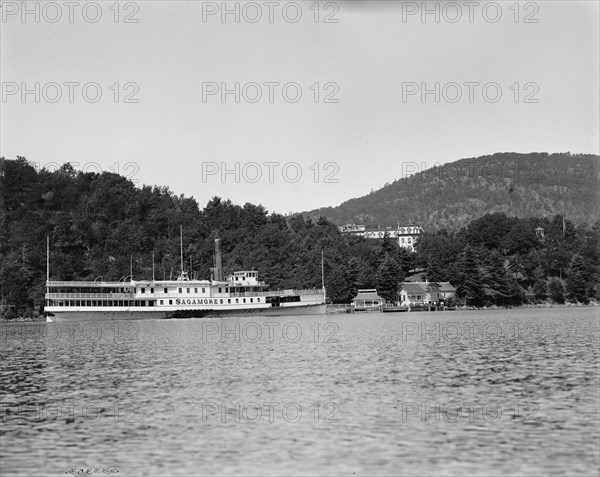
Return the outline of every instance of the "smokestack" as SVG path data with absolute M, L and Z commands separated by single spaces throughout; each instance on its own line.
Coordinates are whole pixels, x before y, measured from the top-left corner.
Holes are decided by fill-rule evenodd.
M 221 248 L 221 239 L 217 238 L 215 241 L 215 278 L 214 276 L 215 281 L 223 281 L 222 265 Z

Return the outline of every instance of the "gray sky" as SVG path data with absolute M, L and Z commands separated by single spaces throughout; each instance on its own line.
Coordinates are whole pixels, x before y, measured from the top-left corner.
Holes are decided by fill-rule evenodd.
M 10 159 L 20 155 L 53 169 L 53 163 L 72 162 L 87 170 L 114 170 L 145 184 L 167 185 L 174 192 L 194 196 L 202 207 L 215 194 L 239 203 L 262 203 L 268 210 L 284 213 L 331 205 L 365 194 L 416 169 L 497 152 L 564 152 L 599 153 L 599 2 L 482 2 L 469 6 L 468 2 L 387 2 L 383 4 L 335 2 L 227 2 L 227 8 L 239 11 L 222 17 L 223 2 L 111 2 L 25 3 L 30 12 L 23 17 L 22 2 L 2 2 L 1 61 L 2 100 L 0 154 Z M 234 92 L 221 98 L 222 85 L 233 91 L 239 86 L 239 103 Z M 232 172 L 222 177 L 223 165 Z M 432 92 L 422 98 L 423 86 Z

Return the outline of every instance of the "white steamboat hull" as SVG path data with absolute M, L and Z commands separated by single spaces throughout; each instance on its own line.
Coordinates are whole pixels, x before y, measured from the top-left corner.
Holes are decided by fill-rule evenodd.
M 107 321 L 136 320 L 159 319 L 163 319 L 167 317 L 167 313 L 160 310 L 150 312 L 122 311 L 90 311 L 84 310 L 82 311 L 61 311 L 51 312 L 46 318 L 46 322 L 68 322 L 91 321 Z
M 47 322 L 105 321 L 118 320 L 140 320 L 174 318 L 178 317 L 178 312 L 185 311 L 185 317 L 196 318 L 209 318 L 265 315 L 270 316 L 319 315 L 326 315 L 326 304 L 315 304 L 257 308 L 223 309 L 190 309 L 171 311 L 157 309 L 141 311 L 119 310 L 104 311 L 100 310 L 84 310 L 52 311 L 51 316 L 47 316 Z

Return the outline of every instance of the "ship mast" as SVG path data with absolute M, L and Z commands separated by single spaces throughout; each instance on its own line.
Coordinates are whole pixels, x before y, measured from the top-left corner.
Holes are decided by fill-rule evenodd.
M 46 262 L 47 268 L 47 275 L 46 273 L 48 283 L 50 276 L 49 263 L 50 265 L 50 258 L 49 239 L 49 235 L 47 235 L 47 258 Z
M 325 290 L 324 273 L 324 253 L 322 249 L 322 261 L 321 265 L 322 279 L 322 286 L 323 290 Z
M 181 265 L 181 269 L 182 275 L 184 270 L 183 251 L 183 247 L 182 228 L 182 223 L 180 226 L 180 255 Z
M 186 281 L 189 280 L 188 273 L 188 272 L 184 270 L 183 248 L 183 226 L 181 223 L 180 228 L 180 257 L 181 271 L 178 280 L 182 280 Z

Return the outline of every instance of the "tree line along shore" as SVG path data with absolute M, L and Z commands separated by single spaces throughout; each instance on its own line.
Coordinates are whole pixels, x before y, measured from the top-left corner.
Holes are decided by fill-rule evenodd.
M 457 230 L 426 230 L 417 241 L 414 253 L 401 248 L 389 236 L 376 240 L 340 233 L 337 225 L 322 217 L 311 219 L 298 214 L 287 216 L 268 212 L 263 206 L 247 203 L 241 206 L 215 196 L 201 209 L 194 198 L 174 194 L 165 186 L 137 186 L 118 174 L 75 171 L 68 163 L 56 171 L 38 170 L 25 159 L 9 160 L 1 158 L 0 166 L 0 320 L 38 319 L 43 313 L 46 272 L 46 236 L 51 240 L 51 280 L 118 280 L 129 275 L 131 266 L 135 280 L 151 279 L 153 267 L 156 279 L 171 279 L 180 269 L 179 230 L 183 226 L 185 264 L 191 276 L 208 280 L 213 262 L 213 239 L 221 237 L 225 270 L 259 270 L 260 278 L 275 288 L 319 288 L 321 284 L 321 251 L 324 255 L 324 270 L 328 301 L 348 304 L 360 288 L 376 288 L 383 298 L 393 301 L 399 284 L 416 271 L 422 271 L 421 277 L 431 282 L 449 281 L 456 289 L 456 305 L 470 307 L 497 307 L 578 303 L 594 303 L 600 295 L 600 221 L 576 224 L 560 214 L 549 217 L 512 218 L 502 213 L 485 214 Z

